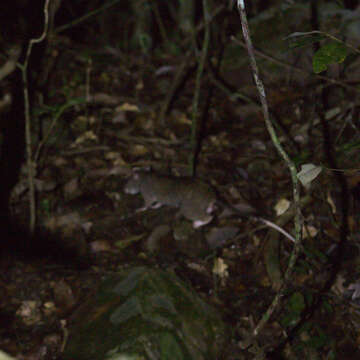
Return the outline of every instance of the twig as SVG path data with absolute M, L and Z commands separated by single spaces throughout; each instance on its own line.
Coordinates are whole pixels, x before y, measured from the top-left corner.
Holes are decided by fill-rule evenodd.
M 136 136 L 124 135 L 120 134 L 118 137 L 119 140 L 128 141 L 132 143 L 148 144 L 148 143 L 157 145 L 159 144 L 167 146 L 172 145 L 178 146 L 183 145 L 183 141 L 179 140 L 172 140 L 164 139 L 157 137 L 144 137 Z
M 70 156 L 86 154 L 86 153 L 98 151 L 108 151 L 111 149 L 107 146 L 93 146 L 95 147 L 77 149 L 73 150 L 65 151 L 61 153 L 61 155 L 66 156 Z
M 271 56 L 259 50 L 254 49 L 254 54 L 271 62 L 288 69 L 304 74 L 311 76 L 314 76 L 319 79 L 326 81 L 326 82 L 338 85 L 350 90 L 354 91 L 359 92 L 359 89 L 353 86 L 349 85 L 344 82 L 340 80 L 334 79 L 326 76 L 313 73 L 313 72 L 302 69 L 295 66 L 282 61 Z M 246 48 L 246 44 L 242 41 L 232 36 L 231 39 L 233 41 L 237 44 L 245 48 Z
M 159 32 L 165 44 L 169 45 L 170 43 L 169 39 L 167 35 L 166 26 L 165 26 L 160 13 L 157 2 L 153 2 L 152 7 L 152 9 L 154 13 L 155 20 L 157 23 L 159 30 Z
M 91 77 L 92 65 L 92 60 L 90 57 L 87 62 L 86 73 L 85 93 L 86 102 L 89 103 L 91 99 L 90 90 Z
M 333 35 L 329 34 L 329 33 L 318 30 L 312 30 L 314 31 L 306 32 L 297 32 L 292 34 L 287 37 L 290 38 L 298 36 L 303 36 L 307 35 L 320 34 L 325 36 L 333 40 L 342 44 L 355 52 L 355 53 L 360 54 L 360 53 L 359 49 L 356 48 L 350 44 L 345 42 Z
M 252 332 L 255 338 L 269 320 L 272 314 L 280 302 L 280 300 L 285 291 L 285 285 L 290 278 L 298 256 L 301 248 L 301 227 L 300 191 L 296 167 L 287 154 L 280 143 L 275 132 L 275 130 L 270 120 L 267 100 L 265 90 L 262 82 L 260 78 L 253 47 L 249 32 L 249 28 L 247 18 L 245 7 L 244 0 L 238 0 L 237 3 L 241 21 L 243 34 L 247 49 L 255 83 L 258 90 L 263 112 L 265 124 L 274 145 L 283 159 L 286 163 L 290 171 L 293 185 L 293 194 L 295 210 L 295 243 L 290 257 L 289 264 L 285 273 L 284 280 L 280 289 L 274 298 L 272 303 Z
M 197 25 L 192 36 L 190 37 L 185 38 L 183 42 L 180 44 L 183 46 L 187 46 L 198 33 L 203 30 L 203 28 L 213 21 L 214 19 L 224 11 L 226 10 L 226 7 L 224 5 L 220 5 L 208 16 L 207 20 L 205 19 Z
M 193 53 L 193 49 L 194 48 L 190 47 L 185 54 L 184 59 L 176 73 L 171 85 L 170 89 L 167 93 L 165 100 L 162 105 L 159 117 L 159 120 L 161 124 L 165 123 L 164 119 L 169 110 L 171 104 L 176 92 L 177 92 L 178 88 L 185 76 L 185 72 L 186 68 L 192 59 Z M 202 21 L 195 29 L 190 37 L 186 37 L 181 44 L 182 47 L 186 47 L 191 43 L 193 43 L 196 36 L 204 27 L 208 25 L 220 14 L 227 8 L 223 5 L 221 5 L 216 8 L 208 18 L 207 21 Z
M 183 61 L 179 67 L 172 82 L 169 90 L 166 95 L 165 99 L 161 107 L 159 118 L 160 125 L 161 124 L 165 124 L 165 117 L 169 110 L 170 106 L 175 94 L 177 91 L 184 77 L 185 73 L 185 71 L 192 58 L 191 56 L 193 53 L 191 48 L 190 50 L 188 50 Z
M 26 146 L 27 164 L 29 188 L 30 216 L 30 233 L 34 233 L 36 221 L 35 187 L 34 184 L 34 167 L 35 163 L 32 158 L 31 128 L 30 117 L 30 105 L 29 100 L 28 77 L 27 75 L 28 65 L 33 45 L 42 42 L 45 38 L 47 34 L 49 21 L 49 12 L 48 12 L 50 0 L 46 0 L 44 7 L 44 27 L 43 32 L 39 38 L 30 39 L 25 58 L 24 64 L 17 63 L 17 65 L 20 69 L 22 73 L 23 84 L 24 88 L 24 103 L 25 111 L 24 109 L 25 121 L 25 128 Z
M 208 52 L 210 37 L 209 9 L 207 0 L 203 0 L 203 8 L 205 24 L 205 31 L 202 49 L 200 58 L 198 62 L 198 66 L 195 86 L 195 90 L 193 99 L 192 110 L 192 126 L 191 135 L 192 153 L 190 159 L 190 163 L 191 175 L 194 176 L 195 174 L 195 169 L 196 155 L 198 144 L 198 135 L 200 127 L 199 121 L 198 110 L 199 101 L 201 85 L 201 81 Z
M 85 99 L 79 98 L 77 99 L 73 99 L 61 106 L 53 117 L 53 119 L 47 132 L 42 140 L 39 144 L 36 151 L 34 158 L 34 161 L 37 162 L 41 152 L 42 148 L 45 144 L 49 138 L 58 120 L 65 111 L 66 110 L 71 107 L 76 105 L 85 103 L 86 101 Z
M 111 2 L 110 2 L 99 8 L 94 10 L 79 18 L 74 20 L 69 23 L 59 27 L 53 32 L 57 34 L 77 25 L 85 21 L 101 12 L 102 12 L 119 2 L 121 1 L 119 0 L 115 0 Z

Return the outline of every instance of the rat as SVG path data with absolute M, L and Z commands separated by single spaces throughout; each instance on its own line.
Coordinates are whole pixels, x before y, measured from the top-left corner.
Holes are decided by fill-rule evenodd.
M 132 194 L 142 193 L 145 205 L 136 211 L 143 211 L 152 208 L 158 208 L 164 205 L 179 208 L 179 215 L 183 215 L 187 219 L 192 221 L 194 228 L 198 228 L 207 224 L 213 219 L 214 215 L 212 214 L 216 208 L 216 195 L 213 189 L 207 184 L 195 179 L 188 177 L 179 177 L 161 176 L 152 172 L 136 171 L 124 187 L 125 193 Z
M 261 217 L 255 215 L 247 214 L 219 198 L 218 194 L 212 186 L 200 180 L 189 177 L 175 177 L 159 175 L 152 172 L 140 171 L 136 171 L 125 185 L 124 190 L 126 194 L 136 194 L 141 193 L 144 199 L 144 205 L 136 211 L 144 211 L 150 208 L 158 208 L 164 205 L 179 208 L 179 214 L 193 222 L 193 227 L 198 228 L 210 223 L 214 217 L 214 213 L 217 208 L 217 203 L 238 214 L 242 217 L 247 217 L 264 224 L 278 231 L 295 243 L 295 238 L 274 223 Z

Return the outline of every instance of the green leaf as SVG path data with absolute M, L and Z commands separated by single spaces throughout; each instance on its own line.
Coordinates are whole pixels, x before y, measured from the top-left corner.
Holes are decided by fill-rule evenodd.
M 293 313 L 290 313 L 282 317 L 281 321 L 281 325 L 285 328 L 294 326 L 298 321 L 299 320 L 299 316 L 297 314 Z
M 318 335 L 313 335 L 307 342 L 307 344 L 311 347 L 315 349 L 320 349 L 325 346 L 332 342 L 331 341 L 331 340 L 325 333 L 322 329 L 318 327 L 317 329 Z
M 165 334 L 161 334 L 160 339 L 161 359 L 166 360 L 182 360 L 185 358 L 183 353 L 181 349 L 181 344 L 179 344 L 173 334 L 169 333 L 163 333 Z
M 295 292 L 291 297 L 289 303 L 289 308 L 294 312 L 297 314 L 299 314 L 303 311 L 305 307 L 305 303 L 304 298 L 302 294 L 298 292 Z
M 315 73 L 319 73 L 327 69 L 328 65 L 336 63 L 340 63 L 344 61 L 347 55 L 347 51 L 345 46 L 337 42 L 332 42 L 325 45 L 320 48 L 315 54 L 313 58 L 313 69 Z

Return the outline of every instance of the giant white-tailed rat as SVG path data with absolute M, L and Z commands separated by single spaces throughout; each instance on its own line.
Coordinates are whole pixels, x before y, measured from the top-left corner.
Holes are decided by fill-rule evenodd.
M 176 177 L 159 175 L 153 172 L 141 171 L 135 171 L 124 187 L 125 193 L 132 194 L 141 193 L 145 202 L 144 206 L 136 211 L 143 211 L 152 208 L 157 208 L 164 205 L 179 208 L 179 215 L 183 215 L 187 219 L 193 222 L 193 227 L 198 228 L 207 224 L 212 221 L 216 208 L 216 204 L 220 204 L 243 217 L 248 217 L 260 222 L 278 231 L 294 242 L 295 238 L 274 223 L 261 217 L 250 214 L 246 214 L 218 197 L 216 191 L 208 184 L 200 180 L 189 177 Z

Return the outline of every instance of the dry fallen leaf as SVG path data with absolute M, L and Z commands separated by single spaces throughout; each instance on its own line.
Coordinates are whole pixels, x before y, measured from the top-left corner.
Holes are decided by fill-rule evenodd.
M 22 303 L 16 312 L 16 315 L 25 325 L 30 326 L 34 325 L 40 322 L 41 320 L 40 303 L 41 305 L 40 301 L 30 300 L 28 301 L 23 301 Z
M 279 216 L 283 214 L 289 209 L 290 205 L 290 201 L 284 198 L 281 198 L 277 203 L 274 208 L 275 211 L 277 216 Z
M 304 239 L 309 238 L 307 237 L 314 238 L 318 233 L 318 229 L 311 225 L 305 225 L 304 223 L 302 231 L 303 237 Z
M 142 145 L 138 144 L 131 147 L 129 152 L 130 152 L 132 156 L 142 156 L 148 154 L 149 151 L 148 148 Z
M 98 142 L 98 138 L 96 134 L 92 131 L 87 131 L 84 133 L 76 139 L 73 145 L 74 146 L 80 145 L 81 144 L 89 140 Z
M 92 241 L 90 244 L 90 251 L 93 253 L 97 253 L 107 251 L 111 251 L 111 246 L 108 241 L 104 240 L 95 240 L 97 241 Z
M 332 213 L 335 214 L 336 212 L 336 206 L 332 197 L 330 191 L 328 191 L 327 196 L 327 201 L 331 208 Z
M 225 280 L 229 275 L 228 270 L 228 266 L 224 261 L 222 258 L 216 258 L 214 262 L 213 270 L 212 271 L 214 275 L 218 276 L 221 280 Z
M 138 106 L 133 104 L 127 103 L 123 103 L 123 104 L 118 106 L 115 110 L 117 112 L 123 111 L 134 112 L 138 112 L 139 110 Z
M 338 296 L 343 296 L 344 293 L 346 289 L 345 290 L 344 284 L 346 280 L 342 274 L 338 274 L 336 278 L 334 283 L 331 289 L 331 290 L 335 292 L 335 294 L 340 295 Z

